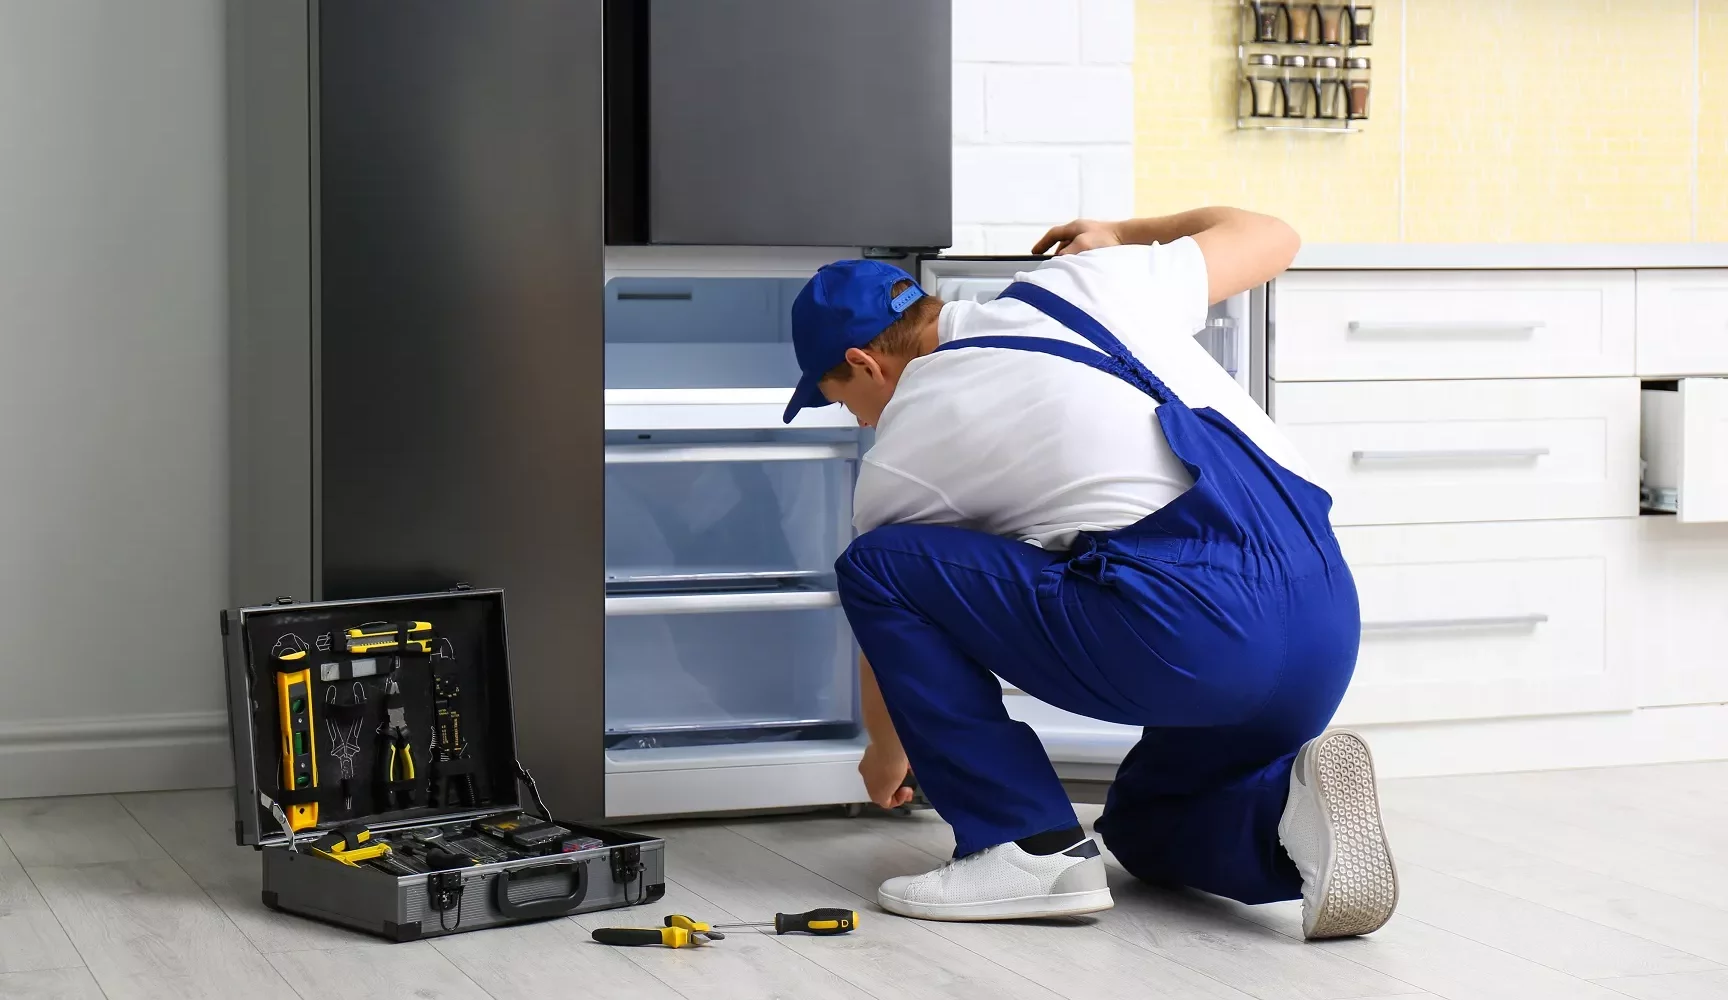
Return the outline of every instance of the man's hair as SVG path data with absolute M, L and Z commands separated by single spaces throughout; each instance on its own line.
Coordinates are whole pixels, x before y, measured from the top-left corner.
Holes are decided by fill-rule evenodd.
M 866 349 L 876 353 L 905 357 L 913 357 L 919 346 L 920 331 L 941 309 L 943 301 L 927 293 L 909 306 L 902 316 L 866 345 Z M 823 379 L 849 380 L 851 365 L 843 361 L 824 374 Z M 901 280 L 892 287 L 891 294 L 897 296 L 912 286 L 911 280 Z

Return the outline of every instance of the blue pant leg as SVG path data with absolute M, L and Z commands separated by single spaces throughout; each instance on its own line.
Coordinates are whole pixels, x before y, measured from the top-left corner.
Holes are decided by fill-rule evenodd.
M 1259 710 L 1248 720 L 1223 727 L 1149 727 L 1122 764 L 1096 829 L 1128 871 L 1147 881 L 1191 887 L 1252 904 L 1299 898 L 1300 878 L 1278 839 L 1277 826 L 1287 798 L 1292 761 L 1298 748 L 1327 727 L 1353 674 L 1360 628 L 1355 588 L 1346 569 L 1291 582 L 1288 588 L 1287 649 L 1276 686 Z
M 956 857 L 1045 831 L 1078 825 L 1073 809 L 1036 734 L 1007 715 L 994 671 L 1008 677 L 1034 673 L 1054 679 L 1065 675 L 1064 659 L 1043 622 L 1036 587 L 1047 569 L 1062 558 L 1017 541 L 949 527 L 900 525 L 876 529 L 855 540 L 837 563 L 839 594 L 854 633 L 869 660 L 921 788 L 956 834 Z

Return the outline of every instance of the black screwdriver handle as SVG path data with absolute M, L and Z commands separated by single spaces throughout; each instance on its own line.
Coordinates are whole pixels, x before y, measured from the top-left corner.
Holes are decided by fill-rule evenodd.
M 774 921 L 775 934 L 782 934 L 798 932 L 819 935 L 831 935 L 848 933 L 857 926 L 858 916 L 856 911 L 842 908 L 818 908 L 800 913 L 776 913 Z

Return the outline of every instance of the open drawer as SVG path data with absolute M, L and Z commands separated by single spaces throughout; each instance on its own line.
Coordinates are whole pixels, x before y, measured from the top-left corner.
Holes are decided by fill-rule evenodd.
M 774 587 L 797 581 L 817 582 L 831 578 L 833 563 L 851 537 L 851 494 L 859 448 L 856 440 L 825 441 L 808 436 L 763 440 L 677 440 L 661 435 L 639 434 L 610 438 L 606 450 L 606 577 L 608 594 L 677 590 L 714 590 Z
M 1641 496 L 1646 510 L 1674 513 L 1681 522 L 1728 522 L 1728 378 L 1692 378 L 1643 384 L 1641 446 L 1644 469 Z
M 856 726 L 854 645 L 836 594 L 831 591 L 789 591 L 645 595 L 607 598 L 606 651 L 606 727 L 608 748 L 628 749 L 852 736 Z

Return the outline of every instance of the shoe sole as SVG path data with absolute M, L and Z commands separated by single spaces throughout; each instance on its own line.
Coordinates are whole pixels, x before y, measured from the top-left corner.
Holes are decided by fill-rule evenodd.
M 1320 873 L 1321 885 L 1311 923 L 1305 921 L 1304 936 L 1312 940 L 1365 935 L 1381 928 L 1394 913 L 1399 895 L 1396 870 L 1382 824 L 1371 752 L 1365 741 L 1355 732 L 1340 730 L 1325 734 L 1311 750 L 1307 776 L 1316 788 L 1324 828 L 1330 833 L 1325 866 Z
M 879 891 L 877 900 L 884 910 L 901 916 L 934 921 L 975 922 L 1073 916 L 1102 911 L 1113 907 L 1113 900 L 1109 888 L 1073 893 L 1035 896 L 971 903 L 936 904 L 915 902 L 894 897 Z

